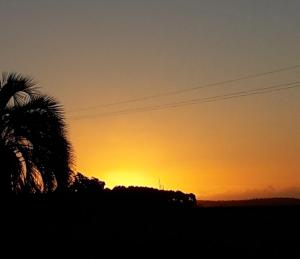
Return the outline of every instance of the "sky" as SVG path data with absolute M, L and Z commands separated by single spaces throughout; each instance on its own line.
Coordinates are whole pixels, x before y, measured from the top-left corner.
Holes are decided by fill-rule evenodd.
M 135 185 L 193 192 L 201 199 L 231 199 L 280 196 L 300 198 L 300 89 L 296 87 L 267 93 L 157 110 L 141 111 L 145 107 L 205 98 L 300 81 L 300 67 L 253 78 L 201 88 L 201 86 L 298 65 L 300 65 L 300 0 L 228 0 L 224 1 L 204 0 L 110 0 L 105 1 L 87 0 L 83 1 L 73 0 L 0 0 L 0 71 L 17 72 L 33 77 L 40 87 L 41 91 L 55 97 L 64 105 L 69 134 L 74 150 L 75 161 L 74 170 L 104 180 L 109 188 L 118 185 Z M 174 91 L 178 94 L 166 94 Z

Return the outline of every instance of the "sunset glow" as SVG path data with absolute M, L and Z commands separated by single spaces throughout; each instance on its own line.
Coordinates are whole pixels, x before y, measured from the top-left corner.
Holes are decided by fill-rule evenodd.
M 255 1 L 87 1 L 49 1 L 45 3 L 31 0 L 17 4 L 13 1 L 0 1 L 0 21 L 3 26 L 0 53 L 0 71 L 17 71 L 33 76 L 44 92 L 54 96 L 64 105 L 70 138 L 74 148 L 75 164 L 74 169 L 88 176 L 93 176 L 105 181 L 107 187 L 112 188 L 116 185 L 134 185 L 194 192 L 199 198 L 216 199 L 232 199 L 262 196 L 283 196 L 300 197 L 300 88 L 295 88 L 210 102 L 200 102 L 178 107 L 177 103 L 184 103 L 196 99 L 225 96 L 232 92 L 247 91 L 300 80 L 300 69 L 296 68 L 255 78 L 201 88 L 168 95 L 163 94 L 242 77 L 300 64 L 299 1 Z M 163 105 L 167 105 L 167 109 L 158 109 Z

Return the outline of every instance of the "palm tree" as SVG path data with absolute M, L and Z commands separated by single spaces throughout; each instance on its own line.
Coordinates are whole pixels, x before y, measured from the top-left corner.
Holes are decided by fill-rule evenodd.
M 57 190 L 62 190 L 67 187 L 70 173 L 70 167 L 72 163 L 71 147 L 66 135 L 66 127 L 63 116 L 62 107 L 56 100 L 48 96 L 40 94 L 31 78 L 25 77 L 19 74 L 12 73 L 8 74 L 3 74 L 0 80 L 0 192 L 4 193 L 29 192 L 47 192 Z

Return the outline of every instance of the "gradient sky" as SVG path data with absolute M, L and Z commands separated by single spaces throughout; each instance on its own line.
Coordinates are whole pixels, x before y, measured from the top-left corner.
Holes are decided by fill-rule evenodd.
M 105 181 L 108 187 L 116 185 L 139 185 L 159 187 L 159 182 L 167 189 L 179 189 L 186 192 L 194 192 L 199 198 L 222 199 L 249 198 L 259 196 L 300 196 L 300 88 L 279 92 L 165 110 L 129 114 L 121 116 L 96 116 L 101 114 L 124 109 L 205 97 L 300 80 L 300 68 L 260 78 L 207 88 L 183 94 L 115 106 L 83 110 L 88 107 L 182 89 L 300 64 L 300 0 L 228 0 L 224 1 L 178 0 L 125 0 L 94 1 L 62 0 L 29 0 L 25 1 L 0 0 L 0 70 L 20 72 L 35 78 L 42 91 L 56 97 L 65 107 L 70 136 L 76 157 L 76 170 L 90 176 L 95 176 Z

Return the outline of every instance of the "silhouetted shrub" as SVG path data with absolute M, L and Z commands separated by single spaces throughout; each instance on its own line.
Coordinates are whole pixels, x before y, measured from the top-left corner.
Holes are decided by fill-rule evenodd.
M 78 193 L 96 193 L 103 192 L 105 184 L 105 182 L 101 181 L 98 179 L 94 177 L 91 178 L 87 177 L 80 173 L 76 173 L 75 175 L 73 172 L 71 183 L 69 187 L 69 192 Z

